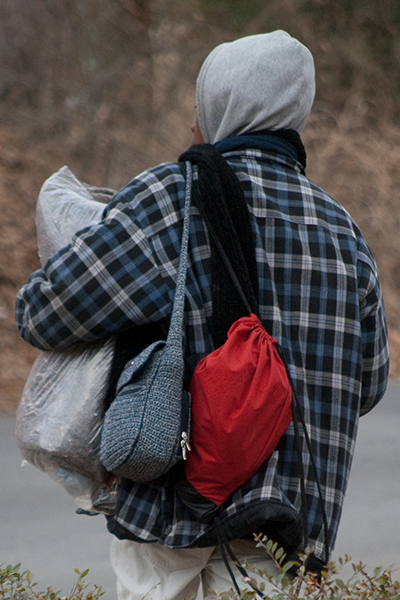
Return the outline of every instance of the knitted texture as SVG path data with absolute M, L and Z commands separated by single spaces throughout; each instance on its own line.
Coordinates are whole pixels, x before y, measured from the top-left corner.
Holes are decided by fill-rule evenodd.
M 118 384 L 116 397 L 105 416 L 102 434 L 100 457 L 103 464 L 107 470 L 131 480 L 139 482 L 149 481 L 162 475 L 178 461 L 179 438 L 180 434 L 182 383 L 184 363 L 181 349 L 162 340 L 151 345 L 125 367 Z
M 164 474 L 180 459 L 180 449 L 184 364 L 182 335 L 188 250 L 190 199 L 192 174 L 190 163 L 186 163 L 187 174 L 184 217 L 181 252 L 174 303 L 167 340 L 153 343 L 126 365 L 118 381 L 115 398 L 105 415 L 102 432 L 100 454 L 101 461 L 108 471 L 136 482 L 144 482 L 153 480 Z

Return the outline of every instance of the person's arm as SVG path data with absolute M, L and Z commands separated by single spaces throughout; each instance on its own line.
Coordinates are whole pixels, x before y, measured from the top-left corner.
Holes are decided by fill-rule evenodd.
M 363 366 L 360 414 L 363 415 L 369 412 L 379 401 L 383 396 L 386 390 L 389 367 L 389 353 L 387 328 L 383 301 L 376 266 L 371 255 L 363 253 L 358 265 L 359 271 L 359 288 L 360 292 Z
M 174 289 L 174 271 L 179 259 L 181 225 L 175 209 L 180 205 L 177 199 L 177 189 L 182 186 L 176 186 L 176 178 L 164 170 L 162 176 L 156 177 L 150 173 L 133 182 L 119 194 L 106 211 L 104 219 L 98 224 L 78 233 L 70 246 L 66 247 L 49 260 L 44 269 L 36 271 L 18 293 L 16 305 L 16 319 L 22 338 L 39 349 L 61 349 L 79 341 L 92 341 L 126 329 L 134 325 L 157 321 L 168 316 Z M 163 248 L 158 248 L 161 237 Z

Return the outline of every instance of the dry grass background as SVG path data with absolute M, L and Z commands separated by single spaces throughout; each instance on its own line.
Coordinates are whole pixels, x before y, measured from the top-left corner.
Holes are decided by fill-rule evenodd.
M 303 137 L 308 155 L 307 175 L 343 204 L 359 224 L 377 259 L 385 298 L 391 345 L 391 376 L 400 378 L 400 323 L 398 317 L 400 290 L 400 104 L 400 5 L 397 0 L 359 0 L 246 0 L 61 0 L 57 3 L 47 0 L 2 0 L 0 7 L 0 269 L 0 412 L 14 412 L 25 380 L 37 351 L 18 339 L 13 316 L 16 291 L 38 265 L 34 219 L 37 194 L 45 178 L 66 163 L 78 177 L 90 183 L 118 188 L 140 171 L 161 161 L 174 160 L 187 147 L 190 137 L 189 125 L 194 115 L 194 82 L 199 67 L 206 54 L 217 44 L 242 35 L 283 28 L 303 41 L 314 53 L 317 71 L 317 99 Z

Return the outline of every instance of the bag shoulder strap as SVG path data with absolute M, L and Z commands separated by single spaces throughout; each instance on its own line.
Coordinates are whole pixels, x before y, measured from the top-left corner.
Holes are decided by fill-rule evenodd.
M 167 344 L 178 345 L 180 348 L 182 344 L 182 338 L 185 296 L 186 279 L 188 260 L 188 246 L 189 238 L 190 212 L 192 181 L 193 177 L 191 164 L 188 160 L 185 165 L 186 174 L 185 193 L 184 215 L 180 259 L 178 270 L 176 287 L 173 306 L 167 338 Z

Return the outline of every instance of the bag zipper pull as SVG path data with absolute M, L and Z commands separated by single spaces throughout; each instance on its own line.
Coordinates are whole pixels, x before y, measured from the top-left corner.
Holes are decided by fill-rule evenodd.
M 182 450 L 182 456 L 183 460 L 187 460 L 187 451 L 191 451 L 191 448 L 189 443 L 188 436 L 186 432 L 182 432 L 181 436 L 183 438 L 182 439 L 180 443 Z

